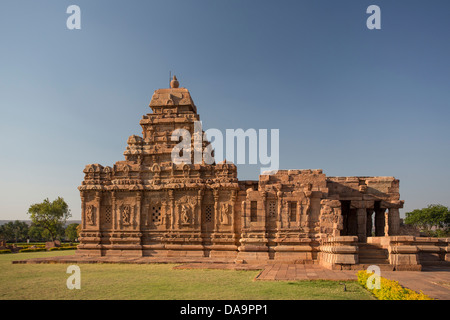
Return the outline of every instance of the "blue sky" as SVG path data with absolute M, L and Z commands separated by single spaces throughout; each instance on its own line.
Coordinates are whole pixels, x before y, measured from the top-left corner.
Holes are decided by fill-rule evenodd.
M 449 206 L 450 156 L 450 133 L 448 127 L 450 115 L 450 2 L 445 0 L 417 1 L 346 0 L 274 1 L 239 0 L 127 1 L 11 1 L 1 0 L 0 5 L 0 162 L 0 219 L 27 219 L 27 209 L 32 204 L 61 196 L 69 203 L 74 219 L 80 219 L 79 186 L 82 180 L 84 165 L 92 163 L 111 165 L 122 159 L 128 136 L 141 133 L 139 118 L 152 111 L 147 107 L 155 89 L 168 87 L 169 71 L 176 74 L 182 86 L 189 89 L 197 106 L 204 128 L 233 129 L 280 129 L 280 169 L 320 168 L 329 176 L 394 176 L 400 180 L 401 198 L 406 201 L 403 213 L 435 202 Z M 81 8 L 81 30 L 68 30 L 66 8 L 74 3 Z M 381 8 L 381 30 L 368 30 L 366 8 L 373 3 Z M 241 165 L 238 178 L 258 180 L 259 166 Z

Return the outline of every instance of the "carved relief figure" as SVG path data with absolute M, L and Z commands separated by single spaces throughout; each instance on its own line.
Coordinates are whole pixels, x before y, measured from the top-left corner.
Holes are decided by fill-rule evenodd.
M 332 213 L 333 213 L 333 209 L 327 204 L 326 204 L 321 207 L 320 215 L 322 216 L 324 215 L 328 215 Z
M 183 204 L 181 207 L 181 220 L 183 224 L 189 224 L 190 222 L 190 215 L 191 209 L 189 205 Z
M 221 224 L 228 225 L 230 222 L 230 208 L 229 204 L 223 204 L 221 210 L 221 216 L 220 218 Z
M 322 206 L 321 206 L 319 219 L 320 223 L 320 232 L 325 233 L 329 232 L 332 228 L 333 215 L 332 217 L 333 210 L 326 200 L 322 200 L 321 202 Z
M 170 224 L 170 215 L 168 211 L 168 207 L 169 207 L 168 201 L 166 198 L 162 198 L 161 200 L 162 216 L 161 224 L 167 228 Z
M 305 197 L 304 205 L 303 207 L 304 213 L 303 211 L 304 215 L 305 215 L 309 216 L 310 212 L 310 208 L 311 202 L 310 197 Z
M 124 206 L 122 210 L 122 219 L 124 224 L 130 224 L 130 219 L 131 211 L 130 206 L 126 205 L 128 206 Z
M 340 208 L 334 208 L 334 218 L 333 222 L 334 222 L 332 234 L 334 236 L 340 236 L 340 232 L 343 228 L 343 216 L 342 216 Z
M 86 210 L 86 217 L 87 223 L 91 225 L 95 225 L 94 213 L 95 207 L 93 205 L 89 205 Z
M 304 219 L 302 221 L 302 226 L 306 232 L 309 232 L 310 222 L 310 211 L 311 205 L 310 192 L 305 192 L 306 198 L 305 196 L 303 204 L 302 206 Z

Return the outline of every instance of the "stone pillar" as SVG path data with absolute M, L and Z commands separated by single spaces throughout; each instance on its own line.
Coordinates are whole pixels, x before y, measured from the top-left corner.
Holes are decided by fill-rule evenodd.
M 247 223 L 247 201 L 245 200 L 241 202 L 242 219 L 242 230 L 244 230 L 246 229 L 248 224 Z
M 99 229 L 100 231 L 100 220 L 101 196 L 101 192 L 99 191 L 98 190 L 95 194 L 95 204 L 96 212 L 95 219 L 98 231 Z
M 141 213 L 142 192 L 138 191 L 136 195 L 136 213 L 135 222 L 133 225 L 133 229 L 136 230 L 136 228 L 140 229 Z
M 261 193 L 262 203 L 262 213 L 261 217 L 262 225 L 266 230 L 267 212 L 267 193 L 266 191 L 262 191 Z
M 300 228 L 301 228 L 301 224 L 302 210 L 301 201 L 300 198 L 297 202 L 297 217 L 296 215 L 297 221 L 297 227 Z
M 359 200 L 355 201 L 351 201 L 350 209 L 356 209 L 356 234 L 358 237 L 358 241 L 361 242 L 365 242 L 367 237 L 366 230 L 367 216 L 366 205 L 365 201 Z
M 176 215 L 178 220 L 177 227 L 178 230 L 181 229 L 182 224 L 181 211 L 181 205 L 179 203 L 175 203 L 175 206 L 174 204 Z
M 114 191 L 111 192 L 112 210 L 111 214 L 112 222 L 112 228 L 114 232 L 117 228 L 117 220 L 116 213 L 117 215 L 116 202 L 116 192 Z
M 282 212 L 283 204 L 282 206 L 283 198 L 283 192 L 279 191 L 277 192 L 278 202 L 278 211 L 276 223 L 277 227 L 277 231 L 279 231 L 281 229 L 282 225 Z
M 389 225 L 389 211 L 385 211 L 384 214 L 384 236 L 388 236 L 390 234 Z
M 365 242 L 367 238 L 367 233 L 366 235 L 367 229 L 367 212 L 365 208 L 357 208 L 357 216 L 358 238 L 360 242 Z
M 198 210 L 196 222 L 197 222 L 197 224 L 201 226 L 202 221 L 201 223 L 202 206 L 202 202 L 204 191 L 202 190 L 198 190 L 197 195 L 197 206 Z
M 219 196 L 219 190 L 215 190 L 213 191 L 214 205 L 214 232 L 217 232 L 219 228 L 220 215 Z
M 85 206 L 86 208 L 85 201 L 85 195 L 84 191 L 82 191 L 80 192 L 81 202 L 81 211 L 82 225 L 82 229 L 83 231 L 86 227 Z
M 142 204 L 141 215 L 140 228 L 141 230 L 145 229 L 149 227 L 151 217 L 150 216 L 150 205 L 151 204 L 147 203 L 143 205 Z M 162 204 L 161 207 L 161 220 L 162 222 L 165 221 L 165 207 L 164 209 Z
M 367 237 L 371 237 L 372 235 L 372 230 L 373 226 L 372 221 L 372 215 L 374 211 L 374 209 L 369 209 L 371 208 L 367 209 L 366 227 L 366 235 Z
M 362 200 L 358 201 L 351 201 L 351 208 L 356 208 L 356 218 L 357 230 L 356 230 L 359 242 L 363 242 L 367 241 L 367 237 L 372 235 L 368 228 L 368 212 L 370 212 L 374 206 L 374 201 Z
M 389 226 L 388 233 L 385 233 L 385 235 L 394 236 L 399 234 L 400 222 L 400 218 L 399 209 L 397 208 L 389 208 L 388 219 L 389 220 L 384 223 Z
M 306 191 L 304 191 L 305 197 L 305 205 L 303 209 L 304 211 L 304 231 L 307 233 L 311 232 L 310 231 L 310 224 L 311 204 L 311 198 L 312 194 L 311 187 L 309 184 Z
M 169 206 L 171 214 L 171 227 L 170 227 L 172 231 L 175 229 L 175 207 L 174 196 L 174 192 L 173 190 L 169 190 L 168 192 L 169 198 Z
M 166 200 L 163 200 L 161 204 L 162 224 L 166 230 L 170 229 L 171 222 L 170 213 L 170 207 L 167 202 Z M 147 221 L 146 223 L 148 227 L 150 224 L 151 218 L 150 207 L 149 205 L 149 209 L 147 212 Z
M 231 195 L 231 216 L 230 218 L 231 230 L 234 234 L 236 233 L 235 216 L 235 208 L 237 192 L 236 190 L 232 190 Z

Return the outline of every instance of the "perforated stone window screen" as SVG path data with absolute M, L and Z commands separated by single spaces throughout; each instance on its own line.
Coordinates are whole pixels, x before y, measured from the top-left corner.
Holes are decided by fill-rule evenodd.
M 109 206 L 105 206 L 105 215 L 104 219 L 106 220 L 103 220 L 107 223 L 111 223 L 112 217 L 112 206 L 108 205 Z
M 292 221 L 296 221 L 297 211 L 297 202 L 294 201 L 289 203 L 290 209 L 290 220 Z
M 160 223 L 161 221 L 161 206 L 153 206 L 151 207 L 152 221 L 154 223 Z
M 269 201 L 268 204 L 268 211 L 269 217 L 274 218 L 276 217 L 277 208 L 277 204 L 276 201 Z
M 212 222 L 213 214 L 214 210 L 214 206 L 212 205 L 206 205 L 205 212 L 205 222 Z

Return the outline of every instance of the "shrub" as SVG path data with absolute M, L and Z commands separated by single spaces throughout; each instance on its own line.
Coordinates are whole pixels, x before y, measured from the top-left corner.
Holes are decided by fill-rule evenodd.
M 32 244 L 28 244 L 26 245 L 19 245 L 24 249 L 34 249 L 31 247 L 35 246 L 37 248 L 45 248 L 45 245 L 38 245 Z
M 1 251 L 0 249 L 0 254 L 3 254 L 12 253 L 10 249 L 2 249 Z
M 77 249 L 77 246 L 66 246 L 62 247 L 53 247 L 49 249 L 50 251 L 61 250 L 72 250 Z
M 18 246 L 25 246 L 29 245 L 30 246 L 35 245 L 39 246 L 37 245 L 45 245 L 45 242 L 34 242 L 30 241 L 32 242 L 20 242 L 14 243 Z
M 61 247 L 71 247 L 74 245 L 71 243 L 61 243 Z
M 416 292 L 407 288 L 402 287 L 397 281 L 390 280 L 382 277 L 380 277 L 380 289 L 369 289 L 367 286 L 367 280 L 372 274 L 366 272 L 366 270 L 362 270 L 358 272 L 358 283 L 360 284 L 374 295 L 377 299 L 382 300 L 434 300 L 421 292 L 419 293 Z
M 46 249 L 44 248 L 27 248 L 19 250 L 19 252 L 33 252 L 46 251 Z

